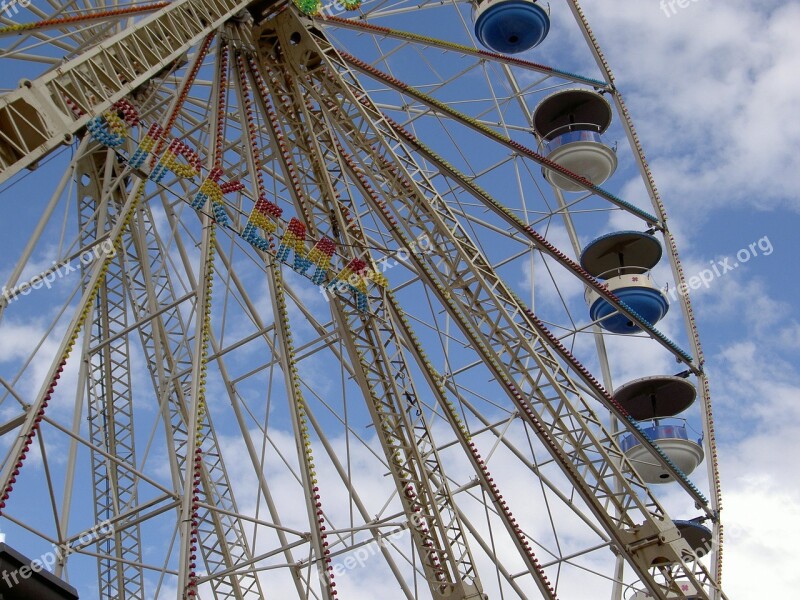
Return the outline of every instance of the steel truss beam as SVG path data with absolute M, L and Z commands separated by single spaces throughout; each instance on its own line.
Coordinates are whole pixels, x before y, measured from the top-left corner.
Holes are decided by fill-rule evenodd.
M 134 438 L 133 399 L 131 380 L 130 345 L 127 336 L 114 337 L 127 328 L 129 311 L 126 296 L 123 257 L 121 253 L 111 259 L 95 303 L 92 323 L 88 325 L 84 340 L 87 402 L 90 440 L 95 447 L 101 448 L 133 468 L 137 466 Z M 83 247 L 108 234 L 118 216 L 117 212 L 124 202 L 124 191 L 112 181 L 120 176 L 115 154 L 104 146 L 93 144 L 78 161 L 79 223 Z M 142 562 L 141 531 L 138 525 L 115 527 L 113 535 L 99 543 L 106 558 L 98 558 L 98 594 L 101 599 L 144 600 L 144 572 L 137 564 Z M 92 472 L 95 506 L 95 523 L 102 523 L 138 504 L 136 478 L 132 470 L 110 462 L 99 452 L 91 452 Z M 111 342 L 94 351 L 87 350 L 112 337 Z
M 149 207 L 145 206 L 139 212 L 131 230 L 128 284 L 134 308 L 138 313 L 159 314 L 138 329 L 156 394 L 169 427 L 168 443 L 174 448 L 173 480 L 181 490 L 180 474 L 185 472 L 188 435 L 187 427 L 192 386 L 192 334 L 176 300 L 178 296 L 169 271 L 168 252 L 156 230 Z M 200 549 L 210 573 L 225 571 L 253 558 L 246 540 L 245 529 L 240 519 L 233 517 L 238 511 L 211 419 L 208 414 L 208 425 L 201 433 L 204 460 L 201 473 L 202 489 L 209 505 L 217 506 L 227 512 L 211 511 L 201 507 L 198 514 Z M 264 596 L 258 579 L 251 569 L 240 573 L 212 580 L 211 585 L 216 598 L 259 598 Z

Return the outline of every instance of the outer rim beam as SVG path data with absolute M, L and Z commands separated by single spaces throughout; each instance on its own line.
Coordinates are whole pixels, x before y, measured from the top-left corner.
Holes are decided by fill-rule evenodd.
M 578 0 L 568 0 L 568 4 L 591 49 L 597 64 L 607 81 L 614 89 L 613 98 L 644 182 L 650 196 L 654 209 L 666 225 L 667 219 L 665 209 L 629 112 L 621 94 L 615 87 L 614 76 L 591 29 Z M 707 466 L 710 478 L 714 486 L 711 502 L 715 511 L 720 514 L 722 506 L 722 495 L 719 471 L 717 461 L 717 449 L 713 414 L 708 379 L 704 373 L 698 374 L 702 398 L 702 409 L 706 434 L 706 442 L 708 455 Z M 694 317 L 691 300 L 688 294 L 680 294 L 680 300 L 686 324 L 691 334 L 691 344 L 698 364 L 702 369 L 705 359 Z M 686 284 L 686 280 L 672 233 L 666 226 L 663 232 L 666 241 L 667 252 L 677 285 Z M 714 547 L 712 561 L 718 583 L 722 582 L 722 551 L 724 532 L 722 523 L 718 518 L 714 523 Z

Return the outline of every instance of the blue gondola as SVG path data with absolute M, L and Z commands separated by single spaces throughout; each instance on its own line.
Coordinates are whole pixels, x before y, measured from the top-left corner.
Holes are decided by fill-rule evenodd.
M 498 53 L 511 54 L 523 52 L 540 44 L 548 34 L 550 27 L 550 19 L 547 12 L 533 0 L 483 0 L 476 3 L 474 14 L 475 34 L 478 40 L 488 49 Z
M 580 258 L 582 267 L 591 275 L 604 281 L 609 291 L 613 292 L 638 319 L 654 325 L 668 313 L 669 305 L 666 294 L 651 280 L 650 271 L 660 260 L 663 250 L 655 237 L 647 233 L 632 231 L 622 231 L 604 235 L 587 245 Z M 608 331 L 623 334 L 635 333 L 642 330 L 629 316 L 618 311 L 616 307 L 591 288 L 586 295 L 592 320 Z

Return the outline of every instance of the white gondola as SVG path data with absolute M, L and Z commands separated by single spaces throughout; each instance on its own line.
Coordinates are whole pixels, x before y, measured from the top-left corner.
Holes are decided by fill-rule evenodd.
M 631 381 L 615 391 L 615 399 L 632 417 L 640 421 L 644 420 L 649 422 L 644 431 L 649 438 L 653 440 L 679 470 L 688 475 L 694 471 L 704 458 L 701 440 L 691 439 L 685 423 L 681 422 L 664 424 L 663 419 L 673 417 L 687 409 L 696 399 L 696 391 L 690 382 L 680 377 L 662 376 L 654 376 Z M 637 438 L 630 434 L 623 437 L 620 442 L 621 448 L 642 478 L 649 483 L 666 483 L 674 480 L 651 452 L 641 444 Z
M 594 91 L 582 89 L 568 89 L 554 93 L 543 100 L 534 110 L 534 130 L 540 141 L 540 151 L 550 160 L 595 185 L 600 185 L 614 173 L 617 167 L 616 151 L 604 143 L 601 136 L 610 126 L 612 119 L 612 110 L 605 98 Z M 548 181 L 562 190 L 576 192 L 585 188 L 553 169 L 543 168 L 543 174 Z
M 687 428 L 684 424 L 654 425 L 643 430 L 670 459 L 675 466 L 686 475 L 691 474 L 703 460 L 704 454 L 700 440 L 689 439 Z M 645 448 L 638 440 L 631 435 L 621 440 L 621 448 L 645 482 L 650 483 L 667 483 L 674 480 L 651 453 L 649 449 Z

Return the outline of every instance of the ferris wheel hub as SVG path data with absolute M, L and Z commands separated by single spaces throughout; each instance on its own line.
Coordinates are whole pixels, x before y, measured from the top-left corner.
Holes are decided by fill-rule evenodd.
M 476 37 L 486 47 L 496 52 L 506 54 L 515 54 L 534 48 L 544 40 L 550 30 L 550 17 L 544 9 L 531 0 L 484 0 L 477 3 L 474 15 Z

